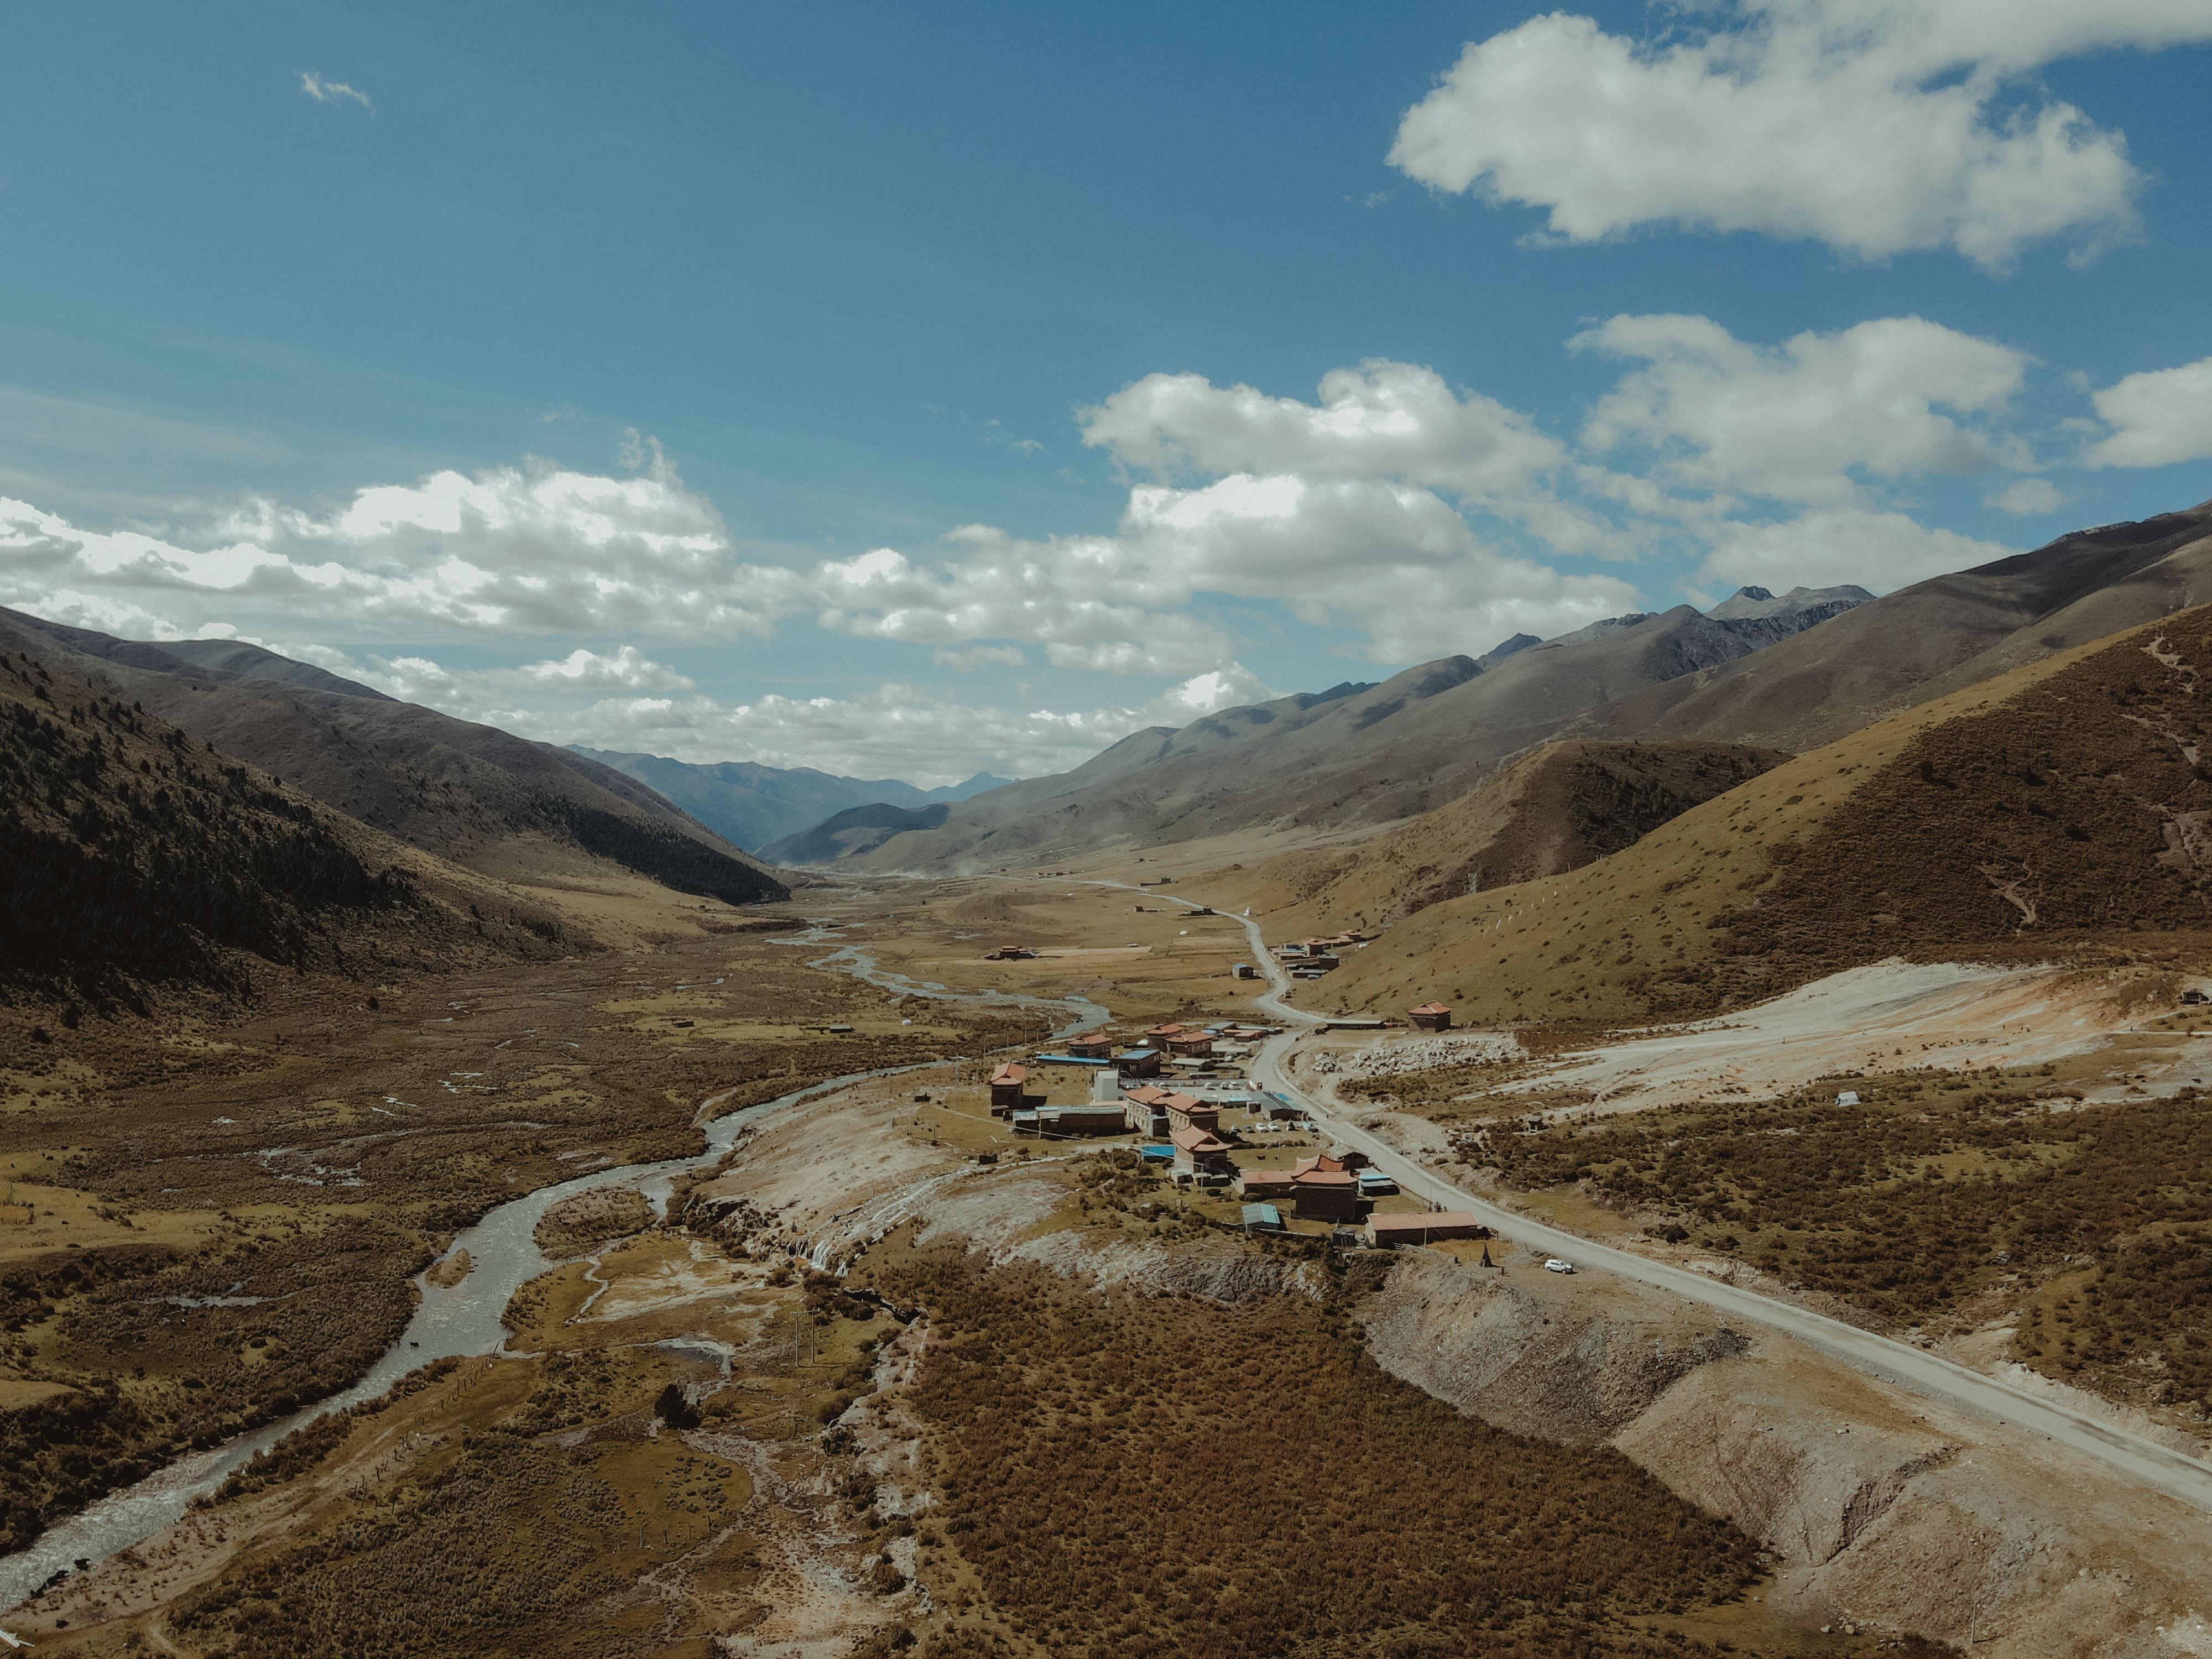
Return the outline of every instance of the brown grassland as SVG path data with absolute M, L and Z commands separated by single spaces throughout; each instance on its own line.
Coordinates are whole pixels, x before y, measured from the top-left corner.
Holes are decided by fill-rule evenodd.
M 1861 1103 L 1838 1104 L 1836 1082 L 1771 1100 L 1714 1101 L 1527 1133 L 1492 1133 L 1463 1152 L 1524 1190 L 1573 1186 L 1604 1202 L 1668 1218 L 1702 1248 L 1733 1254 L 1780 1279 L 1843 1299 L 1883 1328 L 1950 1334 L 2012 1312 L 2017 1316 L 2013 1356 L 2060 1379 L 2136 1403 L 2170 1404 L 2203 1416 L 2212 1392 L 2212 1094 L 2186 1087 L 2170 1096 L 2085 1106 L 2033 1076 L 1925 1071 L 1877 1079 L 1842 1079 Z
M 1326 1302 L 1271 1293 L 1234 1305 L 1096 1287 L 1025 1262 L 994 1267 L 958 1239 L 902 1254 L 879 1272 L 888 1289 L 929 1306 L 937 1341 L 906 1405 L 934 1432 L 943 1502 L 925 1534 L 921 1570 L 951 1615 L 919 1650 L 934 1655 L 1203 1656 L 1481 1654 L 1514 1659 L 1685 1652 L 1673 1615 L 1741 1596 L 1760 1576 L 1756 1547 L 1730 1526 L 1684 1503 L 1611 1449 L 1571 1447 L 1512 1434 L 1459 1413 L 1382 1371 L 1364 1353 L 1347 1307 L 1389 1263 L 1356 1265 Z
M 1887 958 L 2105 961 L 2136 933 L 2166 935 L 2199 959 L 2210 957 L 2212 851 L 2201 839 L 2212 805 L 2212 766 L 2198 758 L 2209 721 L 2199 684 L 2212 656 L 2212 607 L 2198 607 L 1928 704 L 1784 763 L 1662 825 L 1624 851 L 1576 871 L 1421 909 L 1314 989 L 1332 1006 L 1398 1007 L 1440 995 L 1468 1023 L 1581 1019 L 1607 1023 L 1697 1016 L 1778 994 L 1833 972 Z

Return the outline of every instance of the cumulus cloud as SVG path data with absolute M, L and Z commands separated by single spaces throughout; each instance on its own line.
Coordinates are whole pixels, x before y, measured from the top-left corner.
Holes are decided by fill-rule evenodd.
M 398 695 L 444 697 L 481 720 L 584 694 L 681 712 L 691 682 L 628 644 L 604 651 L 577 640 L 737 646 L 805 622 L 848 639 L 917 647 L 952 672 L 1036 665 L 1200 684 L 1233 670 L 1255 605 L 1335 634 L 1328 648 L 1389 665 L 1471 650 L 1518 631 L 1547 637 L 1648 605 L 1636 586 L 1574 556 L 1670 556 L 1746 580 L 1823 580 L 1839 549 L 1861 548 L 1840 577 L 1876 586 L 1996 556 L 1990 546 L 1919 526 L 1901 492 L 1923 474 L 2028 468 L 2010 410 L 2031 364 L 2021 352 L 1911 317 L 1770 343 L 1742 341 L 1702 316 L 1616 316 L 1570 343 L 1624 365 L 1575 440 L 1421 366 L 1376 360 L 1325 376 L 1311 401 L 1186 375 L 1150 375 L 1080 414 L 1084 441 L 1136 475 L 1110 532 L 1023 538 L 987 525 L 963 526 L 926 546 L 781 562 L 744 556 L 720 516 L 648 435 L 625 434 L 616 477 L 538 462 L 374 485 L 315 511 L 258 498 L 201 525 L 92 531 L 26 502 L 0 501 L 0 599 L 64 621 L 145 638 L 230 629 L 278 640 L 386 642 L 394 653 L 367 659 L 360 676 Z M 2115 449 L 2155 429 L 2170 448 L 2188 388 L 2139 376 L 2100 396 Z M 434 662 L 441 641 L 556 638 L 568 653 L 513 669 L 447 672 Z M 2027 479 L 1990 496 L 2007 511 L 2050 511 L 2054 485 Z
M 2040 477 L 2019 478 L 1985 495 L 1984 504 L 1997 510 L 2018 516 L 2040 515 L 2054 512 L 2074 499 L 2048 479 Z
M 1698 573 L 1699 581 L 1718 589 L 1753 583 L 1778 591 L 1800 583 L 1817 586 L 1855 583 L 1881 592 L 2013 556 L 2018 549 L 1922 525 L 1902 513 L 1838 509 L 1812 512 L 1783 523 L 1730 525 L 1721 533 Z
M 932 653 L 933 665 L 963 673 L 971 672 L 988 665 L 1018 668 L 1027 666 L 1027 657 L 1016 647 L 978 646 L 963 649 L 939 648 Z
M 1655 224 L 1814 240 L 1864 258 L 1948 248 L 1985 267 L 2002 266 L 2036 240 L 2070 235 L 2087 252 L 2131 231 L 2140 174 L 2127 160 L 2124 137 L 2024 82 L 2036 68 L 2098 48 L 2155 48 L 2212 37 L 2212 14 L 2195 0 L 1740 0 L 1699 8 L 1718 27 L 1653 46 L 1605 33 L 1591 18 L 1553 12 L 1468 46 L 1432 93 L 1403 114 L 1389 162 L 1433 188 L 1547 209 L 1551 236 L 1585 243 Z
M 1773 349 L 1741 341 L 1706 317 L 1685 315 L 1620 316 L 1574 337 L 1570 346 L 1640 363 L 1595 404 L 1583 435 L 1598 453 L 1637 445 L 1654 452 L 1656 470 L 1675 483 L 1706 490 L 1747 493 L 1803 504 L 1843 505 L 1865 499 L 1862 474 L 1890 480 L 1922 473 L 1972 473 L 2019 462 L 2021 446 L 1996 423 L 2022 386 L 2031 358 L 2018 350 L 1913 317 L 1875 319 L 1835 333 L 1803 332 Z
M 982 767 L 1015 776 L 1069 769 L 1115 741 L 1150 726 L 1181 726 L 1205 714 L 1280 696 L 1237 662 L 1174 684 L 1142 703 L 1073 708 L 969 703 L 942 691 L 903 683 L 886 683 L 858 696 L 794 699 L 770 694 L 745 703 L 726 703 L 708 696 L 614 696 L 579 702 L 532 697 L 517 703 L 509 694 L 523 671 L 456 671 L 421 657 L 355 661 L 337 652 L 297 651 L 325 666 L 398 696 L 549 742 L 658 754 L 702 763 L 738 759 L 781 767 L 811 766 L 848 775 L 902 777 L 927 787 L 959 781 Z
M 1167 478 L 1226 474 L 1287 475 L 1333 482 L 1390 479 L 1434 489 L 1532 528 L 1557 551 L 1604 551 L 1612 532 L 1595 516 L 1561 501 L 1550 481 L 1571 462 L 1567 448 L 1526 416 L 1480 393 L 1456 393 L 1429 368 L 1382 360 L 1324 375 L 1316 404 L 1267 395 L 1246 385 L 1218 388 L 1198 374 L 1152 374 L 1079 414 L 1085 445 L 1107 450 L 1122 465 Z
M 368 94 L 346 83 L 325 80 L 313 71 L 301 71 L 301 90 L 318 103 L 351 102 L 372 110 L 374 106 Z
M 2133 374 L 2093 395 L 2099 418 L 2113 429 L 2110 435 L 2090 446 L 2081 457 L 2083 464 L 2094 467 L 2151 467 L 2212 457 L 2212 357 L 2179 367 Z

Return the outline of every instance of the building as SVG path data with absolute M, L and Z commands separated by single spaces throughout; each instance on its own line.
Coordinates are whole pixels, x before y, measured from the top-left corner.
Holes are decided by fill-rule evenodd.
M 1340 1159 L 1325 1155 L 1304 1159 L 1289 1173 L 1297 1210 L 1301 1218 L 1332 1221 L 1355 1220 L 1358 1212 L 1357 1177 Z
M 1279 1212 L 1272 1203 L 1247 1203 L 1242 1206 L 1242 1224 L 1247 1232 L 1260 1231 L 1281 1232 L 1286 1231 Z
M 1347 1170 L 1315 1170 L 1294 1176 L 1292 1181 L 1297 1213 L 1303 1218 L 1345 1223 L 1357 1218 L 1358 1202 L 1355 1176 Z
M 1194 1028 L 1183 1028 L 1168 1039 L 1169 1052 L 1177 1058 L 1211 1058 L 1212 1052 L 1213 1039 L 1211 1033 Z
M 1111 1058 L 1112 1046 L 1111 1036 L 1103 1033 L 1087 1033 L 1070 1038 L 1063 1046 L 1066 1053 L 1074 1058 L 1104 1060 Z
M 1451 1029 L 1452 1012 L 1449 1006 L 1435 1000 L 1408 1011 L 1408 1022 L 1413 1028 L 1419 1030 L 1439 1032 Z
M 1257 971 L 1252 964 L 1246 963 L 1238 963 L 1232 965 L 1231 972 L 1234 978 L 1242 981 L 1255 980 L 1260 976 Z
M 1067 1137 L 1117 1135 L 1128 1131 L 1127 1114 L 1120 1104 L 1090 1103 L 1042 1107 L 1036 1114 L 1037 1132 L 1048 1136 Z
M 1036 952 L 1033 948 L 1019 945 L 1008 945 L 1000 946 L 997 950 L 986 953 L 984 960 L 1034 960 L 1036 957 Z
M 992 1115 L 1004 1115 L 1024 1106 L 1026 1089 L 1026 1067 L 1019 1063 L 1008 1062 L 999 1065 L 988 1079 Z
M 1396 1194 L 1400 1189 L 1395 1180 L 1382 1171 L 1370 1169 L 1357 1171 L 1357 1193 L 1362 1199 L 1371 1199 Z
M 1364 1242 L 1373 1247 L 1386 1248 L 1401 1244 L 1423 1244 L 1441 1240 L 1489 1237 L 1489 1230 L 1478 1222 L 1472 1212 L 1438 1211 L 1435 1212 L 1370 1215 L 1364 1231 Z
M 1210 1133 L 1218 1133 L 1220 1121 L 1220 1108 L 1217 1103 L 1202 1101 L 1188 1094 L 1176 1093 L 1167 1096 L 1159 1106 L 1169 1120 L 1170 1128 L 1196 1128 Z
M 1235 1172 L 1229 1144 L 1207 1131 L 1194 1128 L 1178 1128 L 1172 1132 L 1169 1139 L 1175 1149 L 1175 1169 L 1179 1176 L 1189 1176 L 1202 1184 L 1220 1184 L 1233 1178 Z
M 1269 1169 L 1252 1168 L 1242 1170 L 1238 1182 L 1238 1191 L 1248 1199 L 1294 1199 L 1297 1194 L 1292 1170 L 1286 1169 Z
M 1163 1057 L 1159 1050 L 1140 1047 L 1115 1057 L 1114 1063 L 1117 1073 L 1122 1079 L 1158 1077 L 1162 1070 Z

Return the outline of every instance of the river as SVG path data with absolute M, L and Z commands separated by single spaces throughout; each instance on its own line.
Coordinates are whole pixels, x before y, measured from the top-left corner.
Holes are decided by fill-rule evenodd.
M 559 1263 L 537 1249 L 536 1225 L 551 1206 L 576 1194 L 611 1186 L 635 1186 L 662 1210 L 676 1176 L 716 1164 L 744 1132 L 816 1095 L 862 1081 L 945 1064 L 933 1060 L 831 1077 L 763 1103 L 715 1118 L 710 1115 L 726 1095 L 712 1097 L 699 1107 L 706 1149 L 690 1157 L 599 1170 L 501 1204 L 458 1236 L 447 1254 L 466 1249 L 472 1268 L 459 1285 L 444 1290 L 418 1277 L 419 1305 L 402 1336 L 356 1384 L 307 1408 L 206 1451 L 191 1453 L 48 1528 L 28 1549 L 0 1559 L 0 1607 L 12 1607 L 79 1559 L 97 1562 L 155 1534 L 184 1516 L 196 1498 L 212 1492 L 259 1451 L 324 1416 L 380 1395 L 410 1372 L 438 1358 L 495 1352 L 507 1336 L 501 1317 L 517 1288 Z M 995 991 L 961 993 L 879 969 L 867 953 L 848 942 L 811 962 L 899 994 L 1006 1007 L 1036 1006 L 1072 1016 L 1050 1034 L 1054 1042 L 1109 1022 L 1111 1012 L 1083 998 L 1048 999 Z M 771 942 L 810 947 L 829 942 L 830 933 L 819 924 L 807 932 Z

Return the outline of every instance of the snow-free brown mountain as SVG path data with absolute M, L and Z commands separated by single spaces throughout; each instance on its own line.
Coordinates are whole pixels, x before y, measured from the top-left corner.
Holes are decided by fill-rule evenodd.
M 1410 669 L 1380 687 L 1352 686 L 1209 716 L 1178 732 L 1142 731 L 1071 773 L 993 792 L 953 806 L 942 825 L 893 835 L 840 861 L 873 870 L 974 871 L 1046 862 L 1116 847 L 1169 843 L 1237 831 L 1358 829 L 1413 817 L 1464 794 L 1510 757 L 1554 738 L 1708 742 L 1796 752 L 1824 744 L 1915 704 L 2176 611 L 2212 592 L 2212 501 L 2186 510 L 2072 532 L 2036 550 L 1870 599 L 1863 590 L 1742 591 L 1705 615 L 1689 608 L 1613 619 L 1540 644 L 1519 635 L 1481 658 L 1451 657 Z
M 1913 584 L 1756 654 L 1635 690 L 1573 724 L 1576 735 L 1748 743 L 1802 752 L 1904 709 L 2212 597 L 2212 501 L 2186 510 L 2072 532 L 2036 550 Z
M 838 860 L 869 870 L 984 870 L 1048 861 L 1114 846 L 1164 844 L 1258 828 L 1355 830 L 1411 818 L 1463 795 L 1502 762 L 1629 693 L 1757 653 L 1869 600 L 1864 589 L 1835 588 L 1774 595 L 1747 589 L 1710 616 L 1688 606 L 1611 618 L 1544 642 L 1517 636 L 1480 657 L 1452 656 L 1410 669 L 1380 684 L 1348 684 L 1208 715 L 1179 730 L 1155 727 L 1133 734 L 1068 774 L 1021 782 L 951 805 L 941 824 L 895 834 Z
M 0 610 L 0 647 L 80 679 L 406 843 L 496 878 L 555 880 L 613 870 L 644 874 L 675 889 L 739 904 L 783 899 L 788 891 L 771 873 L 642 783 L 579 754 L 394 699 L 306 664 L 232 641 L 136 642 Z

